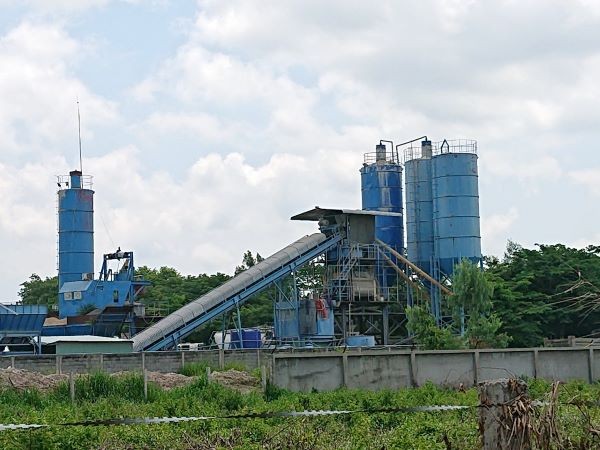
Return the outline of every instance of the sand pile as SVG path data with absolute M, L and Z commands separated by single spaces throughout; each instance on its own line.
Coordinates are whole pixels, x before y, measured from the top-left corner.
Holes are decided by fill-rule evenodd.
M 68 380 L 68 375 L 63 374 L 61 375 L 57 374 L 45 375 L 40 373 L 27 371 L 27 370 L 10 368 L 0 369 L 0 388 L 4 389 L 9 388 L 13 388 L 19 390 L 32 389 L 36 389 L 40 391 L 49 391 L 55 388 L 63 381 Z
M 232 369 L 221 372 L 215 372 L 211 373 L 210 378 L 211 381 L 218 383 L 228 388 L 234 389 L 240 392 L 245 393 L 251 392 L 257 389 L 259 385 L 259 380 L 247 373 Z
M 58 386 L 62 381 L 68 381 L 68 374 L 51 374 L 47 375 L 40 373 L 10 367 L 5 369 L 0 369 L 0 389 L 8 389 L 12 388 L 17 390 L 34 389 L 44 392 L 52 390 Z M 247 373 L 232 369 L 221 372 L 213 372 L 210 376 L 210 380 L 232 389 L 245 393 L 251 392 L 257 390 L 259 386 L 259 380 Z M 185 386 L 190 384 L 197 378 L 175 373 L 148 372 L 148 380 L 166 390 Z M 110 375 L 114 377 L 121 377 L 131 375 L 133 372 L 117 372 Z M 87 376 L 80 374 L 78 376 Z
M 195 377 L 189 377 L 181 374 L 175 373 L 165 373 L 147 371 L 148 381 L 154 383 L 162 388 L 167 390 L 171 389 L 185 386 L 192 383 L 195 379 Z M 111 376 L 118 377 L 131 375 L 131 372 L 118 372 L 111 374 Z

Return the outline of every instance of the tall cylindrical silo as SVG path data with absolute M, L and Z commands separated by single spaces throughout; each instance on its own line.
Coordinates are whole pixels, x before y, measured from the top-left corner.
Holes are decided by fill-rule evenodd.
M 403 213 L 402 182 L 402 167 L 392 152 L 386 152 L 385 145 L 380 144 L 376 146 L 376 153 L 365 153 L 365 161 L 360 171 L 361 177 L 362 209 L 367 210 L 399 213 Z M 401 250 L 404 246 L 403 216 L 375 216 L 376 237 L 397 250 Z
M 456 263 L 465 258 L 477 263 L 481 261 L 481 246 L 478 185 L 477 148 L 475 141 L 444 141 L 432 159 L 433 206 L 435 253 L 441 272 L 447 275 L 452 275 Z
M 66 179 L 59 177 L 58 206 L 58 272 L 59 290 L 65 282 L 81 281 L 94 274 L 94 254 L 93 197 L 94 191 L 88 188 L 92 185 L 89 177 L 83 177 L 81 171 L 72 171 Z
M 406 223 L 407 229 L 407 255 L 409 260 L 428 273 L 432 273 L 432 263 L 434 256 L 433 204 L 432 189 L 432 144 L 430 140 L 421 141 L 420 148 L 410 148 L 405 150 Z

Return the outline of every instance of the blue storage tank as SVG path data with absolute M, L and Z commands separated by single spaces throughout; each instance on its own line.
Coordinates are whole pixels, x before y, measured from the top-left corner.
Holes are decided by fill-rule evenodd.
M 261 348 L 262 346 L 261 333 L 259 329 L 242 329 L 240 334 L 240 330 L 234 329 L 231 332 L 231 337 L 230 348 L 238 349 L 242 348 L 246 349 L 251 348 Z
M 274 323 L 275 327 L 275 336 L 279 339 L 285 340 L 286 339 L 299 339 L 299 328 L 298 305 L 298 301 L 280 301 L 275 303 L 275 319 Z
M 380 144 L 376 146 L 376 152 L 365 154 L 364 164 L 360 171 L 361 177 L 362 209 L 367 210 L 399 213 L 403 213 L 402 176 L 402 167 L 393 152 L 386 152 L 386 145 Z M 376 237 L 395 249 L 400 250 L 404 248 L 404 236 L 403 217 L 383 216 L 375 216 Z
M 432 159 L 433 213 L 434 224 L 435 254 L 441 271 L 447 275 L 452 275 L 455 264 L 466 258 L 476 263 L 481 262 L 481 246 L 478 185 L 477 150 L 476 141 L 444 141 Z
M 59 288 L 66 282 L 87 280 L 94 272 L 94 250 L 93 199 L 94 191 L 90 189 L 91 185 L 91 177 L 83 177 L 81 171 L 72 171 L 66 179 L 59 177 L 58 206 L 58 276 Z
M 355 335 L 353 336 L 348 336 L 346 339 L 346 345 L 349 347 L 374 347 L 376 344 L 375 337 L 370 335 Z
M 433 198 L 432 193 L 432 144 L 430 140 L 421 141 L 420 147 L 412 147 L 405 150 L 404 157 L 405 161 L 406 191 L 407 254 L 409 260 L 428 273 L 432 273 L 432 264 L 434 256 Z

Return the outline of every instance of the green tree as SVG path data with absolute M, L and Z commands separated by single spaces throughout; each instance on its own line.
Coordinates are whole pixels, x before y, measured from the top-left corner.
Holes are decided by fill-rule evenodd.
M 500 331 L 502 323 L 496 314 L 492 312 L 492 299 L 494 288 L 492 284 L 478 266 L 465 259 L 455 266 L 452 282 L 453 295 L 449 297 L 449 305 L 452 311 L 455 324 L 460 324 L 466 317 L 465 335 L 471 348 L 503 348 L 507 346 L 509 341 L 508 335 Z
M 495 286 L 493 297 L 494 310 L 502 322 L 501 330 L 513 337 L 512 345 L 520 347 L 541 345 L 544 338 L 561 338 L 569 335 L 584 336 L 600 329 L 600 265 L 599 247 L 591 246 L 584 249 L 569 248 L 561 244 L 551 245 L 539 245 L 534 249 L 526 249 L 513 242 L 509 242 L 503 260 L 490 259 L 486 261 L 486 276 Z
M 57 276 L 51 277 L 47 277 L 43 279 L 35 273 L 30 276 L 28 280 L 22 283 L 19 291 L 19 295 L 23 304 L 34 304 L 47 305 L 50 309 L 57 304 L 58 296 L 58 280 Z
M 465 348 L 465 341 L 459 336 L 454 335 L 449 327 L 445 326 L 441 327 L 437 325 L 433 316 L 426 307 L 421 306 L 406 307 L 407 325 L 408 332 L 413 336 L 414 342 L 424 349 L 429 350 L 448 350 Z

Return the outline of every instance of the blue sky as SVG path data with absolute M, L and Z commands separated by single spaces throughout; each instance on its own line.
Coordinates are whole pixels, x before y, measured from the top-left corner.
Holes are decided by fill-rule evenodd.
M 600 39 L 600 7 L 591 0 L 490 1 L 446 0 L 364 2 L 343 0 L 235 1 L 0 0 L 0 244 L 5 254 L 0 264 L 0 301 L 14 301 L 20 284 L 32 273 L 54 275 L 56 267 L 55 177 L 77 166 L 76 98 L 81 104 L 85 172 L 94 175 L 96 194 L 96 258 L 118 246 L 136 251 L 137 264 L 174 266 L 184 273 L 231 272 L 247 248 L 267 255 L 314 229 L 312 224 L 292 223 L 288 217 L 313 205 L 359 207 L 361 154 L 371 151 L 380 138 L 402 140 L 426 134 L 434 139 L 469 138 L 479 141 L 483 252 L 500 256 L 509 238 L 526 245 L 560 242 L 577 246 L 600 242 L 596 204 L 600 195 L 599 109 Z

